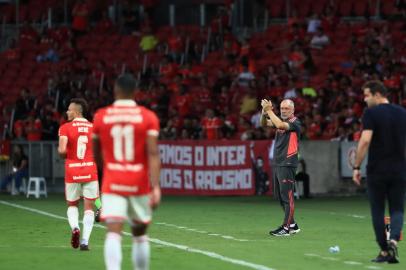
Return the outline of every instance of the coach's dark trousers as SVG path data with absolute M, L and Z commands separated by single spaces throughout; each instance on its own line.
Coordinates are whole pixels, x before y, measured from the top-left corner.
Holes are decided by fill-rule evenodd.
M 296 171 L 296 167 L 292 167 L 274 166 L 273 169 L 274 194 L 277 196 L 285 214 L 283 224 L 288 226 L 291 224 L 295 223 L 294 218 L 294 198 L 293 194 L 295 177 Z
M 390 228 L 391 228 L 390 239 L 399 241 L 401 229 L 403 225 L 404 209 L 406 186 L 406 174 L 402 174 L 368 175 L 367 180 L 368 194 L 370 203 L 373 226 L 377 242 L 381 249 L 385 251 L 388 249 L 387 244 L 384 220 L 385 212 L 385 204 L 387 199 L 389 205 L 390 221 L 391 219 Z

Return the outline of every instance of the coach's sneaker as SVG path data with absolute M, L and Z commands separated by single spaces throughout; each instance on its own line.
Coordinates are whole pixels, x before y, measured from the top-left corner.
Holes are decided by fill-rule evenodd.
M 96 210 L 95 215 L 95 222 L 99 223 L 100 221 L 101 212 L 101 208 L 100 208 Z
M 388 261 L 388 257 L 389 257 L 387 253 L 386 254 L 382 254 L 382 252 L 380 252 L 377 257 L 371 260 L 371 262 L 379 263 L 383 263 Z
M 80 250 L 83 251 L 89 251 L 90 250 L 88 245 L 86 244 L 80 244 Z
M 290 228 L 282 226 L 276 230 L 270 232 L 271 235 L 279 237 L 282 236 L 290 236 L 289 229 Z
M 388 257 L 387 262 L 391 264 L 394 263 L 399 263 L 398 256 L 398 252 L 396 243 L 392 241 L 389 241 L 388 244 Z
M 71 241 L 71 246 L 75 249 L 77 249 L 79 247 L 80 241 L 80 230 L 77 228 L 76 228 L 72 230 Z
M 289 229 L 290 234 L 295 234 L 300 232 L 301 231 L 298 225 L 296 224 L 298 223 L 293 223 L 295 224 L 290 224 Z
M 283 225 L 282 225 L 277 228 L 278 229 L 272 230 L 268 233 L 271 234 L 271 235 L 277 232 L 283 228 Z

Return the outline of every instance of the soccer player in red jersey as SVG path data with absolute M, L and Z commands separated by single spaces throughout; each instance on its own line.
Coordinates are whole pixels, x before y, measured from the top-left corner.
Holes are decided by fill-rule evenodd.
M 89 250 L 88 245 L 91 232 L 94 224 L 95 214 L 93 210 L 94 202 L 99 196 L 99 190 L 97 170 L 92 151 L 91 136 L 93 129 L 93 124 L 83 117 L 83 115 L 87 108 L 87 104 L 84 99 L 76 98 L 71 100 L 67 113 L 69 122 L 62 125 L 59 130 L 59 141 L 58 152 L 65 160 L 65 194 L 68 205 L 67 215 L 72 231 L 71 244 L 73 248 L 78 248 L 80 243 L 80 250 Z M 78 205 L 81 197 L 84 198 L 83 234 L 80 242 L 79 214 Z
M 155 113 L 139 105 L 133 100 L 135 87 L 135 80 L 132 75 L 124 74 L 116 80 L 114 88 L 115 101 L 112 105 L 98 110 L 94 116 L 93 147 L 97 165 L 103 168 L 102 199 L 102 210 L 101 219 L 106 223 L 108 231 L 106 235 L 104 250 L 106 269 L 111 270 L 121 269 L 122 254 L 121 244 L 123 224 L 128 219 L 132 228 L 133 239 L 132 250 L 132 259 L 135 270 L 149 270 L 150 248 L 146 231 L 152 217 L 152 209 L 160 203 L 161 193 L 159 184 L 160 162 L 158 145 L 159 121 Z

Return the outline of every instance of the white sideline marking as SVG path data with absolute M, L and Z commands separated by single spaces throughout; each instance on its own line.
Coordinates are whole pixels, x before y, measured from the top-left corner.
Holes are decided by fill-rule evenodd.
M 333 261 L 339 261 L 339 259 L 337 258 L 329 257 L 325 257 L 317 254 L 307 253 L 309 254 L 304 254 L 305 256 L 312 257 L 316 257 L 320 258 L 324 260 Z
M 11 248 L 16 247 L 21 248 L 59 248 L 68 249 L 72 249 L 72 247 L 67 245 L 50 245 L 40 246 L 36 245 L 28 246 L 24 246 L 18 245 L 14 246 L 10 245 L 8 246 L 4 246 L 0 245 L 0 248 Z M 104 246 L 102 245 L 91 245 L 90 247 L 91 249 L 98 248 L 104 248 Z M 123 248 L 132 248 L 132 245 L 122 245 Z M 160 246 L 158 245 L 157 245 L 155 246 Z
M 149 238 L 150 242 L 161 245 L 176 248 L 185 251 L 204 255 L 213 258 L 226 262 L 233 264 L 238 265 L 257 270 L 274 270 L 276 269 L 262 265 L 256 264 L 249 262 L 243 260 L 235 259 L 218 254 L 214 252 L 197 249 L 188 246 L 182 245 L 177 244 L 161 240 L 154 238 Z M 56 219 L 67 220 L 67 218 L 33 208 L 23 206 L 5 201 L 0 200 L 1 204 L 13 207 L 46 216 L 51 217 Z M 104 228 L 106 227 L 95 223 L 94 227 Z M 131 236 L 131 233 L 123 232 L 124 235 Z
M 367 217 L 363 215 L 351 214 L 345 214 L 334 212 L 328 212 L 329 214 L 334 215 L 344 216 L 356 218 L 360 219 L 364 219 Z M 405 225 L 406 225 L 406 222 L 402 223 Z
M 307 253 L 303 255 L 306 255 L 304 256 L 313 257 L 320 257 L 320 255 L 311 253 Z
M 352 261 L 344 261 L 344 264 L 353 265 L 361 265 L 364 263 Z
M 224 239 L 237 241 L 242 242 L 247 242 L 251 240 L 245 239 L 239 239 L 232 236 L 218 234 L 216 233 L 208 233 L 207 231 L 203 231 L 196 229 L 193 228 L 189 228 L 185 226 L 181 226 L 169 223 L 161 222 L 156 222 L 153 224 L 163 226 L 177 228 L 177 229 L 189 231 L 204 234 L 206 234 L 210 236 L 220 237 Z
M 329 212 L 329 214 L 334 215 L 344 216 L 351 217 L 355 218 L 364 219 L 367 217 L 363 215 L 351 214 L 346 214 L 334 212 Z
M 332 261 L 339 261 L 339 259 L 331 257 L 321 257 L 322 259 Z
M 366 266 L 367 269 L 381 269 L 381 267 L 377 266 Z
M 318 254 L 310 253 L 306 253 L 305 256 L 319 258 L 323 260 L 333 261 L 342 262 L 347 265 L 362 266 L 365 264 L 361 262 L 351 261 L 341 261 L 340 259 L 331 257 L 325 257 Z M 382 269 L 381 267 L 377 266 L 365 265 L 365 268 L 370 269 L 379 270 L 377 269 Z

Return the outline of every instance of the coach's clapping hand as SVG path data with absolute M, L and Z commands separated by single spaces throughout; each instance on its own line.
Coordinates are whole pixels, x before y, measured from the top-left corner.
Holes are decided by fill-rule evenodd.
M 263 111 L 266 112 L 269 110 L 272 110 L 273 108 L 272 102 L 265 99 L 262 99 L 261 104 Z

